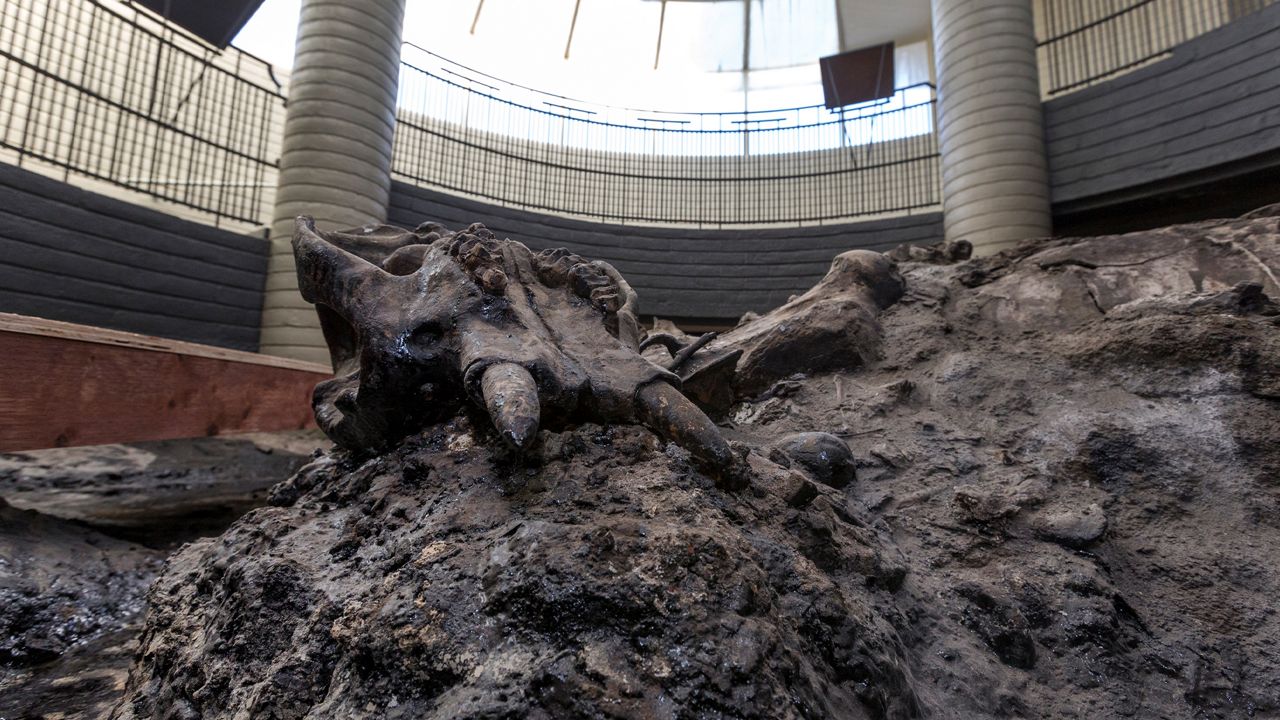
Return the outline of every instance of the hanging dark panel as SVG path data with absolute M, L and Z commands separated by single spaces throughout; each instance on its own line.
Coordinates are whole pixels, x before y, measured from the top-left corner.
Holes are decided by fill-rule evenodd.
M 171 22 L 191 32 L 206 41 L 220 48 L 225 48 L 265 0 L 135 0 L 134 4 L 147 8 Z
M 894 43 L 890 43 L 858 49 L 819 59 L 826 107 L 834 108 L 891 97 L 895 93 L 894 70 Z

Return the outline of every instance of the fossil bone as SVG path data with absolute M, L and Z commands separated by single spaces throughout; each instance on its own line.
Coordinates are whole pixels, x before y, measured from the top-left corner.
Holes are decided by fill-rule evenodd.
M 294 247 L 301 295 L 316 306 L 335 369 L 335 378 L 318 384 L 313 399 L 318 425 L 338 444 L 352 451 L 380 451 L 421 427 L 472 407 L 483 408 L 503 441 L 518 452 L 534 444 L 539 427 L 579 422 L 640 423 L 687 449 L 693 458 L 725 484 L 732 484 L 737 473 L 734 455 L 711 420 L 680 392 L 680 377 L 640 355 L 635 293 L 615 269 L 558 248 L 535 253 L 520 243 L 499 239 L 479 223 L 455 234 L 431 223 L 410 231 L 380 225 L 340 232 L 318 232 L 310 218 L 299 218 L 295 228 Z

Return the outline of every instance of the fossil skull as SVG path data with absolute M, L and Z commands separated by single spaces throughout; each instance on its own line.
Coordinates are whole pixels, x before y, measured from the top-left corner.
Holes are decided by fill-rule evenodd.
M 678 376 L 640 356 L 635 293 L 616 270 L 606 263 L 589 261 L 560 248 L 534 253 L 521 243 L 499 239 L 478 223 L 457 234 L 430 222 L 412 232 L 384 225 L 346 231 L 318 232 L 309 217 L 296 222 L 293 244 L 300 291 L 316 307 L 335 370 L 335 378 L 319 383 L 312 399 L 318 424 L 335 443 L 353 451 L 380 451 L 428 423 L 451 417 L 470 402 L 485 410 L 502 440 L 519 452 L 534 444 L 539 426 L 578 422 L 641 423 L 680 445 L 724 483 L 736 476 L 734 455 L 714 424 L 680 392 Z

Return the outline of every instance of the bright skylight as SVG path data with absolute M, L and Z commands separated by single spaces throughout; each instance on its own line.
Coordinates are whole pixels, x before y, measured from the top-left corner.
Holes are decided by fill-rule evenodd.
M 750 65 L 758 70 L 743 85 L 744 3 L 739 0 L 668 0 L 664 19 L 661 0 L 581 0 L 574 21 L 575 0 L 483 0 L 423 0 L 408 0 L 403 39 L 462 64 L 505 79 L 559 94 L 579 96 L 588 91 L 592 102 L 638 104 L 657 109 L 740 110 L 745 106 L 810 105 L 822 101 L 816 59 L 837 50 L 834 0 L 750 0 Z M 233 43 L 281 67 L 290 67 L 300 0 L 267 0 Z
M 593 104 L 658 111 L 695 112 L 736 112 L 820 105 L 823 100 L 817 59 L 837 51 L 835 0 L 675 0 L 667 1 L 664 19 L 661 0 L 407 0 L 403 40 L 472 69 L 515 84 Z M 291 65 L 300 0 L 267 0 L 233 43 L 284 68 Z M 897 48 L 897 86 L 901 88 L 929 81 L 927 47 L 921 42 Z M 928 101 L 928 90 L 899 95 L 894 101 L 897 107 Z M 427 54 L 410 49 L 404 59 L 436 73 Z M 913 122 L 896 132 L 906 135 L 927 131 L 930 122 Z M 885 132 L 878 127 L 853 142 L 866 142 Z M 751 71 L 743 72 L 744 48 L 749 45 Z M 625 113 L 615 121 L 632 124 L 636 119 Z M 750 24 L 744 24 L 747 4 L 750 8 Z

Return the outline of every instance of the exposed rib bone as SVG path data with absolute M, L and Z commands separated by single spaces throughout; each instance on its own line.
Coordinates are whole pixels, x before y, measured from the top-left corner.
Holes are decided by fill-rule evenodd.
M 707 332 L 700 336 L 676 353 L 672 359 L 667 365 L 667 369 L 677 373 L 682 365 L 695 353 L 717 337 L 719 333 L 711 332 Z
M 685 343 L 671 334 L 667 333 L 657 333 L 647 336 L 639 345 L 638 350 L 641 352 L 654 345 L 659 344 L 666 348 L 673 357 L 684 347 Z

